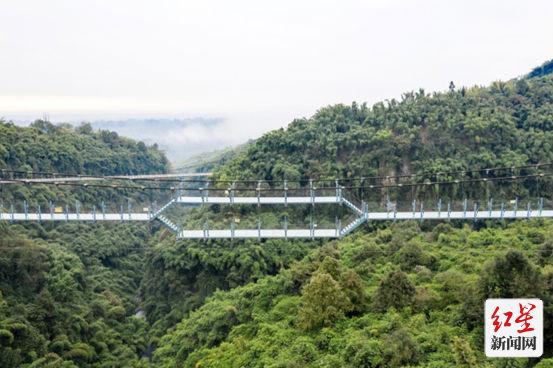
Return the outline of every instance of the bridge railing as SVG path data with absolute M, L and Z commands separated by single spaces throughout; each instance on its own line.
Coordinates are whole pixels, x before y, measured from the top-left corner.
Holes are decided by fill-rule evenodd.
M 467 213 L 467 217 L 486 213 L 490 214 L 500 212 L 516 211 L 518 213 L 526 213 L 530 214 L 549 209 L 553 209 L 553 200 L 545 198 L 495 198 L 491 197 L 486 199 L 444 199 L 440 198 L 434 201 L 428 200 L 419 200 L 415 199 L 410 202 L 399 202 L 390 200 L 389 202 L 368 202 L 368 208 L 369 212 L 386 212 L 392 214 L 396 212 L 413 213 L 413 219 L 419 218 L 422 219 L 425 212 L 437 212 L 441 217 L 447 218 L 449 212 L 456 212 Z
M 99 216 L 103 214 L 118 214 L 128 218 L 129 213 L 137 213 L 146 214 L 151 212 L 155 206 L 151 203 L 135 203 L 131 201 L 123 202 L 112 202 L 84 203 L 79 201 L 65 202 L 44 201 L 40 202 L 36 201 L 25 201 L 6 202 L 0 202 L 0 213 L 5 214 L 17 213 L 26 214 L 39 214 L 45 218 L 52 215 L 69 214 L 95 214 Z
M 261 181 L 235 182 L 206 182 L 193 188 L 184 188 L 182 191 L 183 195 L 196 196 L 210 196 L 227 197 L 232 196 L 255 197 L 259 196 L 263 197 L 282 196 L 285 194 L 289 196 L 309 196 L 313 194 L 315 196 L 327 196 L 336 194 L 337 187 L 336 183 L 331 182 L 320 182 L 307 180 L 299 181 L 282 181 L 280 180 L 272 182 L 260 180 Z

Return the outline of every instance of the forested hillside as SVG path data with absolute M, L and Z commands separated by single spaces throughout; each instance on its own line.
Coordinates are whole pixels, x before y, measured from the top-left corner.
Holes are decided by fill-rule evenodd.
M 10 123 L 0 121 L 0 169 L 8 169 L 28 171 L 58 172 L 68 174 L 92 174 L 115 175 L 157 173 L 167 172 L 168 168 L 168 162 L 165 156 L 155 146 L 148 146 L 141 142 L 137 142 L 109 131 L 94 131 L 89 124 L 84 124 L 74 129 L 69 125 L 55 125 L 51 123 L 39 120 L 30 125 L 30 128 L 22 128 Z
M 28 172 L 40 172 L 49 177 L 49 173 L 59 173 L 69 175 L 118 175 L 164 173 L 169 170 L 169 161 L 156 145 L 150 146 L 119 136 L 116 132 L 102 131 L 93 131 L 90 125 L 84 124 L 76 128 L 65 124 L 56 125 L 40 120 L 33 123 L 27 129 L 0 120 L 0 169 L 3 178 L 33 178 Z M 99 205 L 102 199 L 111 204 L 126 202 L 126 198 L 146 200 L 153 200 L 156 193 L 106 190 L 95 188 L 82 189 L 48 185 L 25 186 L 17 185 L 3 185 L 1 189 L 2 205 L 13 203 L 20 208 L 22 200 L 28 200 L 30 206 L 45 205 L 51 200 L 60 205 L 69 204 L 73 206 L 76 200 L 89 204 Z
M 290 180 L 323 177 L 340 178 L 414 174 L 418 180 L 437 179 L 422 173 L 459 171 L 474 167 L 505 167 L 553 161 L 553 75 L 545 72 L 551 69 L 550 62 L 532 72 L 533 78 L 526 77 L 506 82 L 498 81 L 487 87 L 462 87 L 446 93 L 428 93 L 423 90 L 403 94 L 401 100 L 387 100 L 370 107 L 365 104 L 338 105 L 322 108 L 313 117 L 294 120 L 287 128 L 269 132 L 254 142 L 239 157 L 222 168 L 221 177 L 236 178 L 286 179 Z M 444 174 L 440 180 L 452 179 Z M 540 77 L 538 71 L 544 71 Z
M 537 363 L 529 360 L 486 360 L 483 353 L 483 301 L 488 297 L 540 297 L 548 307 L 544 318 L 546 325 L 546 350 L 551 354 L 553 312 L 550 307 L 553 295 L 552 243 L 553 225 L 549 222 L 519 222 L 503 227 L 493 227 L 473 230 L 468 226 L 456 228 L 446 224 L 421 229 L 416 222 L 399 224 L 367 234 L 357 234 L 341 241 L 331 242 L 279 274 L 228 292 L 219 292 L 177 325 L 176 329 L 163 338 L 155 355 L 155 365 L 163 367 L 492 367 L 525 367 Z M 537 365 L 541 367 L 552 367 L 552 360 Z
M 156 224 L 55 224 L 0 225 L 0 362 L 7 367 L 126 367 L 131 366 L 204 367 L 553 367 L 553 337 L 551 299 L 553 288 L 553 224 L 549 221 L 511 222 L 369 224 L 351 236 L 335 241 L 177 241 Z M 215 170 L 215 178 L 305 180 L 309 178 L 413 174 L 416 181 L 435 179 L 426 172 L 466 170 L 473 167 L 512 166 L 553 162 L 553 76 L 548 62 L 524 77 L 483 87 L 458 88 L 443 93 L 409 92 L 400 99 L 369 105 L 362 104 L 327 106 L 310 118 L 294 120 L 288 128 L 270 132 L 236 152 L 228 153 L 205 166 Z M 27 128 L 0 123 L 0 168 L 87 174 L 119 174 L 165 172 L 169 169 L 165 156 L 156 148 L 106 132 L 94 132 L 87 124 L 75 129 L 38 122 Z M 542 297 L 546 306 L 545 357 L 540 360 L 488 360 L 483 356 L 482 301 L 488 297 Z M 4 203 L 31 198 L 89 201 L 156 200 L 156 194 L 118 190 L 66 189 L 51 186 L 2 186 Z M 545 196 L 551 200 L 551 181 L 544 179 L 537 186 L 535 182 L 496 188 L 468 185 L 449 195 L 486 198 L 489 194 Z M 238 218 L 251 226 L 251 209 L 217 207 L 186 212 L 185 222 L 200 227 L 206 219 L 223 226 Z M 280 223 L 279 215 L 256 210 L 264 223 Z M 288 218 L 304 221 L 307 211 L 286 209 Z
M 64 367 L 103 366 L 108 367 L 137 365 L 141 354 L 147 350 L 147 323 L 143 318 L 135 317 L 145 247 L 151 236 L 150 229 L 142 225 L 106 224 L 32 224 L 20 225 L 1 223 L 0 228 L 0 367 Z M 61 173 L 99 175 L 164 172 L 168 170 L 168 161 L 158 149 L 105 131 L 93 132 L 87 124 L 73 130 L 70 126 L 56 126 L 39 120 L 26 129 L 8 123 L 0 122 L 0 168 L 8 170 L 57 172 Z M 76 190 L 48 185 L 25 186 L 2 185 L 2 203 L 7 206 L 11 201 L 27 199 L 31 205 L 51 199 L 72 204 L 74 200 L 86 200 L 98 205 L 99 197 L 126 200 L 123 192 L 96 189 Z M 12 177 L 13 173 L 3 172 L 6 177 Z M 132 194 L 138 199 L 141 194 Z
M 246 286 L 218 293 L 161 339 L 154 356 L 154 363 L 168 367 L 190 366 L 355 367 L 534 366 L 538 360 L 486 360 L 482 352 L 482 325 L 483 301 L 488 297 L 531 295 L 549 299 L 551 224 L 546 221 L 531 223 L 478 223 L 473 226 L 423 224 L 423 231 L 416 225 L 405 223 L 391 227 L 369 226 L 366 234 L 336 242 L 272 277 L 264 277 Z M 547 72 L 537 76 L 535 70 L 532 75 L 483 87 L 460 88 L 443 93 L 412 92 L 404 94 L 401 101 L 391 100 L 370 106 L 354 104 L 324 107 L 311 118 L 293 121 L 288 128 L 270 132 L 254 142 L 235 159 L 221 167 L 215 177 L 303 180 L 312 177 L 353 177 L 379 175 L 412 174 L 416 180 L 436 179 L 424 173 L 468 170 L 475 167 L 508 167 L 553 161 L 553 76 Z M 551 195 L 551 180 L 542 180 L 537 186 L 535 182 L 484 188 L 476 185 L 466 186 L 456 195 L 485 200 L 489 194 L 509 196 Z M 209 254 L 201 247 L 191 242 L 175 248 L 190 254 Z M 177 273 L 186 271 L 161 253 L 163 269 Z M 472 173 L 470 177 L 516 175 L 522 172 Z M 546 346 L 551 346 L 551 333 L 548 329 Z M 170 288 L 165 295 L 174 295 L 179 289 Z M 551 362 L 543 361 L 539 367 L 550 366 Z M 539 70 L 549 70 L 547 62 Z M 546 347 L 546 357 L 553 353 Z
M 1 224 L 0 229 L 0 359 L 3 367 L 19 367 L 29 365 L 35 367 L 128 366 L 137 364 L 140 356 L 147 346 L 147 325 L 144 319 L 135 317 L 137 291 L 140 280 L 143 249 L 150 235 L 144 226 L 75 224 L 52 226 L 22 226 Z

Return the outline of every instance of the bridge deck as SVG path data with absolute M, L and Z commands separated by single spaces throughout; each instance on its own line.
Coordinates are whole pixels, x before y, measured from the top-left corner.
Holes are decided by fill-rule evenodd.
M 368 212 L 368 221 L 395 220 L 416 220 L 438 220 L 457 219 L 498 219 L 553 218 L 553 210 L 534 210 L 529 212 L 525 210 L 512 211 L 512 210 L 502 212 L 493 210 L 492 212 L 487 211 L 476 211 L 476 217 L 474 211 L 453 211 L 449 213 L 445 211 L 440 212 L 436 211 L 397 212 L 394 216 L 394 212 Z M 0 220 L 9 221 L 9 220 L 18 221 L 106 221 L 148 221 L 152 219 L 148 213 L 107 213 L 103 215 L 100 213 L 92 214 L 94 213 L 70 213 L 66 214 L 62 213 L 43 213 L 40 215 L 37 213 L 16 213 L 2 212 L 0 215 Z M 321 198 L 336 198 L 334 197 L 318 197 Z M 331 203 L 329 202 L 319 202 L 322 203 Z
M 313 203 L 318 204 L 334 204 L 341 203 L 340 197 L 336 196 L 316 196 L 312 197 L 308 196 L 303 197 L 299 196 L 293 196 L 285 197 L 281 196 L 277 197 L 262 197 L 264 196 L 256 197 L 237 197 L 198 196 L 179 196 L 176 201 L 177 203 L 186 204 L 309 204 Z
M 243 229 L 229 230 L 211 230 L 207 231 L 199 230 L 185 230 L 178 233 L 177 237 L 180 238 L 194 239 L 211 238 L 334 238 L 339 237 L 339 231 L 336 229 L 314 229 L 312 233 L 310 229 L 290 229 L 286 230 L 282 229 L 263 229 L 259 230 Z
M 395 215 L 395 219 L 400 220 L 409 220 L 415 219 L 431 220 L 464 219 L 503 219 L 501 218 L 510 219 L 541 218 L 549 218 L 553 217 L 553 210 L 534 210 L 529 212 L 526 210 L 520 210 L 514 211 L 510 210 L 502 212 L 503 211 L 493 211 L 483 210 L 481 211 L 476 211 L 476 216 L 474 211 L 451 211 L 448 215 L 448 211 L 426 211 L 421 213 L 420 211 L 410 212 L 397 212 Z M 394 220 L 394 212 L 369 212 L 368 217 L 369 221 L 374 220 Z
M 94 213 L 68 213 L 67 215 L 62 213 L 56 213 L 52 214 L 48 213 L 43 213 L 39 215 L 38 213 L 4 213 L 0 213 L 0 220 L 9 221 L 150 221 L 151 219 L 149 213 L 107 213 L 104 215 L 100 213 L 92 214 Z

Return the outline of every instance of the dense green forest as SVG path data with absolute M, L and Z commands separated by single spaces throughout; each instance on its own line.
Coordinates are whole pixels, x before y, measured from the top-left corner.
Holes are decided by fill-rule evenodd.
M 57 173 L 73 175 L 118 175 L 160 173 L 168 172 L 170 165 L 164 154 L 155 146 L 149 146 L 118 135 L 114 132 L 104 131 L 93 131 L 89 124 L 83 124 L 76 128 L 63 124 L 57 125 L 39 120 L 31 124 L 29 128 L 23 128 L 0 120 L 0 167 L 2 177 L 7 179 L 20 178 L 33 178 L 28 172 L 43 172 L 48 177 L 53 177 L 47 173 Z M 0 188 L 1 205 L 13 204 L 21 210 L 21 201 L 28 200 L 31 207 L 36 208 L 39 204 L 46 210 L 49 200 L 58 205 L 74 205 L 75 201 L 98 205 L 103 200 L 113 209 L 121 203 L 125 203 L 130 199 L 153 201 L 158 193 L 117 190 L 104 190 L 92 187 L 84 189 L 48 185 L 24 186 L 7 184 Z
M 505 167 L 553 161 L 553 79 L 550 62 L 532 71 L 532 77 L 525 77 L 506 82 L 498 81 L 487 87 L 464 87 L 444 93 L 428 93 L 423 90 L 405 93 L 399 101 L 394 99 L 377 103 L 371 107 L 365 104 L 337 105 L 322 108 L 313 117 L 294 120 L 286 129 L 275 130 L 261 137 L 237 158 L 221 168 L 220 176 L 226 178 L 246 178 L 302 180 L 309 178 L 340 178 L 414 174 L 418 181 L 437 179 L 424 173 L 459 171 L 474 167 Z M 479 196 L 482 191 L 491 191 L 485 186 L 472 185 L 468 187 L 449 187 L 441 189 L 458 195 Z M 522 186 L 506 186 L 509 195 L 525 193 Z M 441 181 L 454 178 L 446 174 L 436 178 Z M 492 173 L 498 176 L 513 174 L 508 172 Z M 478 173 L 472 176 L 482 175 L 491 173 Z M 542 191 L 553 189 L 549 186 Z M 364 184 L 375 184 L 368 181 Z
M 158 342 L 153 362 L 165 366 L 351 366 L 374 367 L 397 366 L 533 366 L 537 361 L 486 360 L 482 353 L 482 325 L 483 301 L 486 297 L 516 295 L 519 290 L 485 288 L 500 271 L 482 277 L 482 270 L 496 266 L 524 284 L 528 273 L 530 290 L 521 290 L 526 295 L 548 296 L 547 281 L 550 263 L 537 255 L 549 253 L 551 232 L 549 223 L 505 225 L 493 222 L 476 224 L 473 228 L 444 229 L 459 239 L 441 243 L 431 225 L 423 232 L 409 224 L 399 224 L 392 228 L 371 226 L 357 241 L 370 249 L 355 262 L 340 257 L 339 272 L 315 272 L 320 266 L 313 251 L 300 263 L 284 269 L 278 276 L 261 278 L 255 283 L 217 294 L 202 307 L 193 312 Z M 414 174 L 417 180 L 434 179 L 423 173 L 465 170 L 472 167 L 507 167 L 553 161 L 553 77 L 549 72 L 538 75 L 533 71 L 531 75 L 482 87 L 474 87 L 429 94 L 421 91 L 404 94 L 401 101 L 391 100 L 370 107 L 356 104 L 324 107 L 311 118 L 293 121 L 288 128 L 271 132 L 258 139 L 216 172 L 216 177 L 225 179 L 248 178 L 302 180 L 312 177 L 349 177 L 379 175 Z M 450 188 L 449 196 L 486 199 L 489 194 L 507 198 L 544 196 L 550 200 L 551 180 Z M 399 288 L 402 292 L 383 299 L 406 300 L 399 305 L 377 306 L 375 300 L 382 298 L 379 283 L 387 284 L 389 289 Z M 214 251 L 192 241 L 172 246 L 192 254 L 208 256 Z M 173 257 L 160 255 L 164 271 L 185 271 L 178 265 L 168 266 Z M 484 237 L 481 253 L 465 243 L 469 237 Z M 345 239 L 333 245 L 340 253 L 350 251 L 351 240 Z M 532 228 L 531 241 L 513 236 L 527 227 Z M 531 173 L 531 171 L 472 174 L 494 176 Z M 372 258 L 371 242 L 382 256 L 376 259 Z M 321 301 L 339 301 L 324 311 Z M 181 290 L 170 288 L 163 293 L 172 297 Z M 461 277 L 446 284 L 447 274 Z M 422 269 L 426 280 L 419 280 L 416 271 Z M 452 295 L 454 286 L 467 295 Z M 372 319 L 384 319 L 379 326 L 373 325 Z M 352 360 L 357 348 L 361 351 L 358 360 Z M 548 62 L 536 70 L 550 70 Z M 509 263 L 521 261 L 520 269 Z M 381 241 L 378 234 L 390 234 Z M 402 265 L 413 261 L 412 268 Z M 508 253 L 516 249 L 523 253 Z M 301 276 L 289 276 L 296 271 Z M 546 357 L 553 353 L 547 348 Z
M 10 123 L 0 123 L 0 169 L 5 169 L 52 172 L 58 172 L 68 174 L 93 174 L 116 175 L 166 172 L 168 168 L 168 161 L 162 152 L 155 146 L 148 146 L 141 142 L 137 142 L 109 131 L 93 131 L 90 124 L 84 124 L 74 129 L 69 125 L 56 125 L 44 121 L 38 120 L 25 129 Z
M 446 224 L 421 229 L 416 222 L 395 225 L 365 234 L 357 234 L 341 241 L 331 242 L 278 274 L 230 291 L 216 293 L 200 308 L 192 313 L 163 338 L 155 355 L 155 364 L 164 367 L 393 367 L 411 366 L 432 367 L 524 367 L 534 363 L 526 360 L 510 361 L 487 361 L 483 355 L 483 302 L 486 297 L 540 296 L 548 306 L 544 320 L 549 322 L 546 328 L 546 349 L 550 350 L 553 340 L 552 327 L 553 270 L 551 266 L 553 225 L 549 222 L 519 222 L 503 227 L 486 227 L 475 231 L 468 226 L 456 228 Z M 539 367 L 552 367 L 552 360 L 540 362 Z
M 0 362 L 2 367 L 126 367 L 130 366 L 195 367 L 553 367 L 552 293 L 553 289 L 553 224 L 549 221 L 511 222 L 370 224 L 353 235 L 337 241 L 177 241 L 157 224 L 0 224 Z M 389 100 L 370 107 L 364 104 L 326 106 L 310 118 L 294 120 L 287 128 L 268 133 L 235 152 L 226 152 L 213 163 L 202 163 L 222 179 L 283 179 L 304 181 L 309 178 L 408 174 L 421 181 L 435 179 L 426 172 L 466 170 L 471 167 L 507 167 L 553 161 L 553 76 L 550 61 L 522 77 L 484 87 L 457 88 L 444 93 L 408 92 L 399 101 Z M 25 129 L 6 122 L 0 123 L 0 169 L 88 174 L 121 174 L 167 172 L 171 167 L 160 149 L 84 125 L 76 128 L 39 121 Z M 545 354 L 543 359 L 489 360 L 483 356 L 483 301 L 488 297 L 542 297 L 546 308 Z M 3 185 L 3 203 L 32 198 L 38 203 L 55 198 L 65 202 L 161 200 L 160 194 L 90 188 L 86 190 L 46 186 Z M 485 198 L 489 195 L 551 197 L 550 180 L 501 186 L 477 185 L 444 188 L 443 196 Z M 244 209 L 215 208 L 190 211 L 185 221 L 200 225 L 207 217 L 221 224 L 240 215 L 247 224 L 252 213 Z M 289 210 L 288 217 L 304 220 L 307 212 Z M 260 213 L 265 223 L 280 221 L 275 215 Z M 355 196 L 380 197 L 382 193 L 356 192 Z M 419 196 L 436 197 L 417 188 Z M 515 174 L 535 172 L 532 168 Z M 485 175 L 505 175 L 496 171 Z
M 403 94 L 400 102 L 394 99 L 377 103 L 372 107 L 362 104 L 328 106 L 319 110 L 313 117 L 295 120 L 285 129 L 276 130 L 264 135 L 248 147 L 239 158 L 224 166 L 220 171 L 230 177 L 273 179 L 296 179 L 334 176 L 338 178 L 353 176 L 389 175 L 396 173 L 444 172 L 477 167 L 511 166 L 529 163 L 553 161 L 553 78 L 550 63 L 541 68 L 549 73 L 539 77 L 517 79 L 506 82 L 498 81 L 487 87 L 464 87 L 445 93 L 427 93 L 423 90 Z
M 101 225 L 85 224 L 36 224 L 20 225 L 1 223 L 0 229 L 0 367 L 17 367 L 22 366 L 47 367 L 103 366 L 107 367 L 136 365 L 147 346 L 147 323 L 143 318 L 135 317 L 145 247 L 151 237 L 151 229 L 145 226 L 122 224 Z M 65 125 L 58 126 L 38 120 L 26 129 L 4 122 L 0 123 L 0 168 L 7 170 L 56 172 L 74 174 L 117 174 L 166 172 L 169 168 L 167 159 L 156 147 L 133 141 L 107 131 L 93 132 L 87 124 L 75 129 Z M 74 190 L 50 185 L 26 186 L 2 185 L 2 204 L 27 198 L 32 205 L 53 198 L 62 203 L 72 203 L 76 200 L 84 201 L 125 199 L 127 193 L 100 189 Z M 4 177 L 30 177 L 24 173 L 2 172 Z M 137 200 L 149 197 L 139 194 L 132 194 Z

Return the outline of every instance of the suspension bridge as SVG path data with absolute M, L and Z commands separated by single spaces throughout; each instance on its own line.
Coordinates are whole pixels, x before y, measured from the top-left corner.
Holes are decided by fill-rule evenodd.
M 130 203 L 125 209 L 122 205 L 118 212 L 107 212 L 103 203 L 98 208 L 94 205 L 89 212 L 81 211 L 78 203 L 72 211 L 67 205 L 63 208 L 55 207 L 51 202 L 44 212 L 40 205 L 31 210 L 27 202 L 23 202 L 23 212 L 16 212 L 12 204 L 7 211 L 1 205 L 0 212 L 0 221 L 19 222 L 60 222 L 64 221 L 101 222 L 105 221 L 118 222 L 147 222 L 158 221 L 176 235 L 177 239 L 196 239 L 299 238 L 340 238 L 347 235 L 365 223 L 372 221 L 417 221 L 436 220 L 443 221 L 462 220 L 467 221 L 546 218 L 553 218 L 553 210 L 544 209 L 544 198 L 539 198 L 535 203 L 527 202 L 525 207 L 517 199 L 508 202 L 494 203 L 490 198 L 484 206 L 474 202 L 471 206 L 466 199 L 460 204 L 439 200 L 427 210 L 422 202 L 413 199 L 410 210 L 398 210 L 398 205 L 387 200 L 386 210 L 370 210 L 368 203 L 348 197 L 347 189 L 360 188 L 343 186 L 337 179 L 333 188 L 316 188 L 311 180 L 306 188 L 288 188 L 286 180 L 277 193 L 273 187 L 268 191 L 261 188 L 261 180 L 254 190 L 254 195 L 236 195 L 235 182 L 227 189 L 196 188 L 189 190 L 187 196 L 182 189 L 183 176 L 140 175 L 131 177 L 64 177 L 40 179 L 7 179 L 0 182 L 8 183 L 43 184 L 65 184 L 90 178 L 94 180 L 156 180 L 171 178 L 179 178 L 181 187 L 169 187 L 176 193 L 160 208 L 146 207 L 143 212 L 133 212 Z M 263 228 L 258 220 L 257 228 L 237 229 L 234 222 L 226 229 L 210 229 L 207 224 L 201 229 L 184 229 L 167 216 L 167 211 L 178 205 L 197 206 L 225 205 L 230 206 L 306 206 L 332 205 L 346 207 L 354 217 L 342 225 L 342 220 L 336 219 L 334 227 L 319 228 L 311 218 L 310 225 L 299 229 L 289 228 L 286 216 L 282 228 Z M 516 177 L 512 176 L 496 178 L 491 180 L 516 180 L 522 178 L 541 178 L 547 174 L 540 173 Z M 406 184 L 369 186 L 371 190 L 393 187 L 400 188 Z M 412 183 L 406 185 L 427 185 L 448 183 L 443 181 Z M 118 187 L 113 185 L 79 184 L 81 186 Z M 144 189 L 145 187 L 120 186 L 126 188 Z M 211 195 L 214 191 L 225 195 Z M 475 182 L 474 178 L 464 182 Z M 458 179 L 452 183 L 460 183 Z M 485 181 L 489 179 L 477 179 Z

